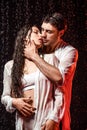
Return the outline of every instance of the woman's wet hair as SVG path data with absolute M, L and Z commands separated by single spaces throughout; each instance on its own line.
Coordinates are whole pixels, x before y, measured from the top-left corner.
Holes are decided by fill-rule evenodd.
M 31 25 L 26 25 L 24 26 L 19 30 L 21 31 L 18 31 L 17 36 L 15 40 L 15 45 L 13 57 L 13 64 L 11 76 L 12 76 L 12 95 L 14 95 L 16 97 L 20 97 L 22 95 L 20 87 L 22 86 L 22 82 L 21 79 L 23 75 L 24 66 L 25 62 L 24 53 L 24 46 L 25 48 L 24 40 L 26 37 L 28 33 L 28 31 L 30 31 L 29 35 L 29 39 L 32 31 L 32 27 L 29 26 Z

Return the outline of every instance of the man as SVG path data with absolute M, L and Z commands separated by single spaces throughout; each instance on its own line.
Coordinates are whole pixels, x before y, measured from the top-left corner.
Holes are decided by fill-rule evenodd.
M 71 130 L 70 125 L 71 120 L 70 117 L 70 106 L 71 98 L 72 82 L 74 74 L 76 67 L 78 56 L 78 52 L 75 48 L 63 41 L 62 37 L 64 34 L 66 30 L 67 26 L 66 21 L 63 16 L 59 13 L 54 13 L 54 14 L 46 16 L 43 21 L 41 28 L 42 28 L 42 34 L 43 42 L 44 46 L 42 52 L 44 56 L 45 53 L 49 54 L 53 52 L 58 61 L 58 66 L 54 67 L 55 66 L 51 65 L 48 63 L 42 58 L 38 55 L 37 50 L 34 44 L 34 42 L 32 42 L 31 47 L 32 45 L 32 50 L 25 48 L 25 55 L 27 58 L 32 60 L 44 75 L 52 81 L 59 84 L 57 85 L 64 90 L 65 96 L 65 103 L 64 101 L 65 107 L 65 111 L 62 120 L 62 130 Z M 49 129 L 42 129 L 45 130 L 51 130 Z M 53 121 L 55 122 L 54 119 Z

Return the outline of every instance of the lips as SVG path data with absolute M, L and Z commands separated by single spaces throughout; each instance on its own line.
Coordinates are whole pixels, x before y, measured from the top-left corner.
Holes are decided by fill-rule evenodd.
M 40 43 L 43 43 L 43 40 L 41 39 L 39 39 Z
M 47 40 L 43 40 L 44 44 L 45 43 L 49 42 Z

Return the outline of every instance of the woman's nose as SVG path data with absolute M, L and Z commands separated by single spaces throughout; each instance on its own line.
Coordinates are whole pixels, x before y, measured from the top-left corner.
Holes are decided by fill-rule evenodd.
M 42 38 L 42 34 L 40 33 L 39 32 L 39 37 Z

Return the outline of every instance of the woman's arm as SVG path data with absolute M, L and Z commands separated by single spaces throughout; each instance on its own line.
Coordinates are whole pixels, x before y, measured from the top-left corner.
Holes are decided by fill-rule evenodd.
M 4 105 L 5 106 L 7 111 L 12 113 L 13 112 L 17 109 L 23 116 L 26 116 L 24 117 L 30 116 L 31 112 L 33 115 L 35 108 L 34 108 L 30 105 L 29 104 L 30 100 L 31 102 L 31 98 L 13 98 L 11 95 L 11 62 L 10 61 L 5 65 L 4 69 L 3 78 L 3 92 L 1 98 L 2 105 L 3 103 Z
M 10 61 L 6 63 L 4 67 L 3 80 L 3 94 L 2 92 L 1 101 L 3 105 L 4 103 L 4 107 L 5 106 L 7 111 L 10 112 L 14 112 L 15 110 L 16 109 L 12 106 L 12 102 L 11 91 L 11 69 L 12 61 Z

